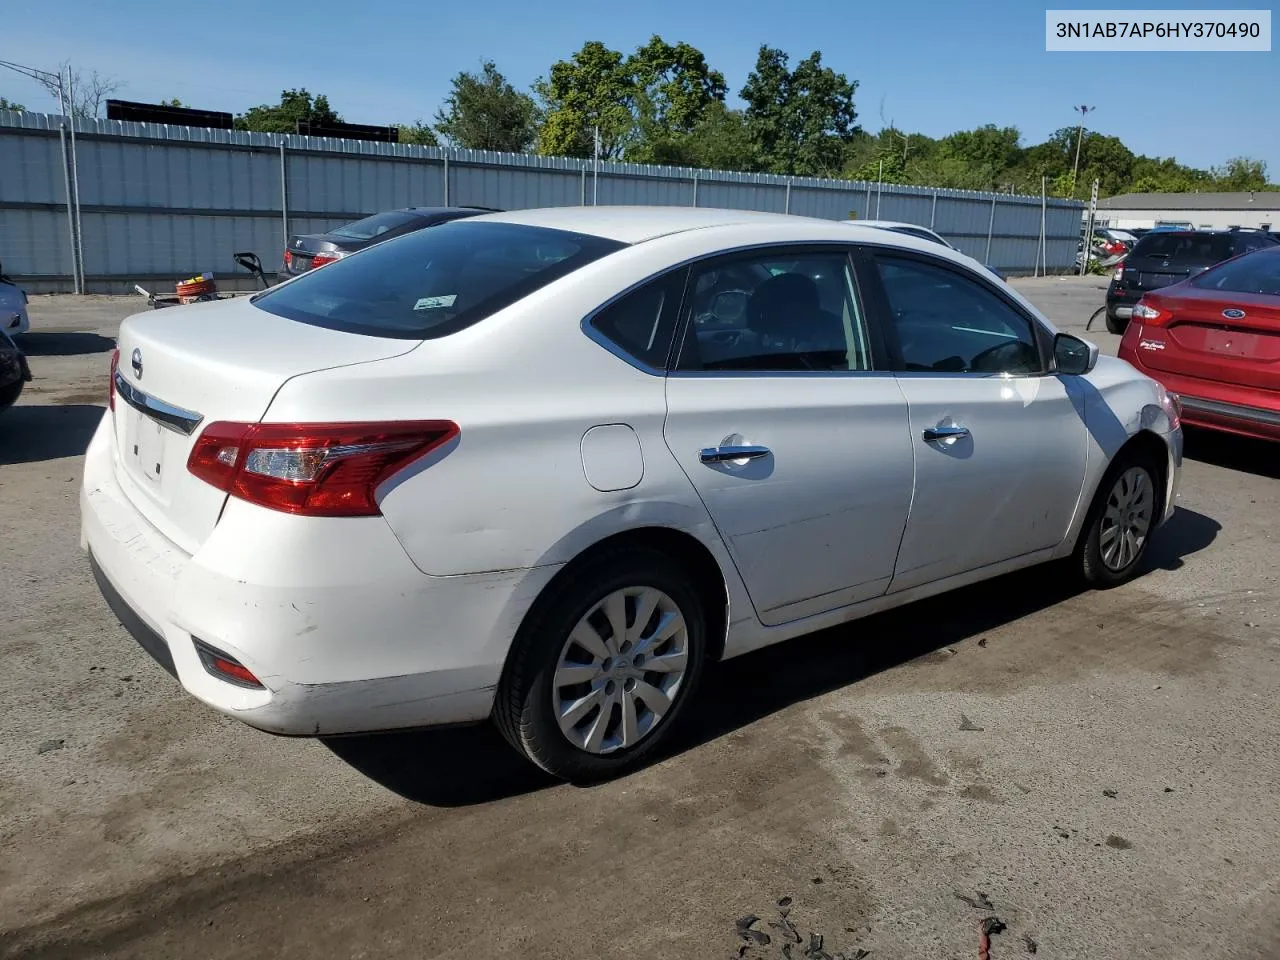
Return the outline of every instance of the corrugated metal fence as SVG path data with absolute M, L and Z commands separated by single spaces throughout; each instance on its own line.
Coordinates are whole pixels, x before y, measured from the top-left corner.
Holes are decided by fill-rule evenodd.
M 819 217 L 900 220 L 932 227 L 964 252 L 1011 274 L 1066 271 L 1074 265 L 1081 220 L 1079 202 L 1033 197 L 858 182 L 609 163 L 582 160 L 96 120 L 76 120 L 74 154 L 63 117 L 0 110 L 0 258 L 7 273 L 25 280 L 33 292 L 71 290 L 78 250 L 86 291 L 116 292 L 134 281 L 169 281 L 207 269 L 226 277 L 245 274 L 232 261 L 234 251 L 256 251 L 269 271 L 278 269 L 287 233 L 319 232 L 375 211 L 411 205 L 474 205 L 511 209 L 584 204 L 661 204 L 763 210 Z M 79 212 L 69 217 L 67 183 L 78 184 Z

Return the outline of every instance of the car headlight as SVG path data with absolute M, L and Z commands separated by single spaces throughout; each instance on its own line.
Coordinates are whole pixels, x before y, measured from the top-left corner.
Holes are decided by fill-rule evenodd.
M 1182 409 L 1181 400 L 1177 394 L 1169 391 L 1161 385 L 1159 397 L 1160 405 L 1168 418 L 1172 428 L 1176 429 L 1180 427 L 1180 420 Z

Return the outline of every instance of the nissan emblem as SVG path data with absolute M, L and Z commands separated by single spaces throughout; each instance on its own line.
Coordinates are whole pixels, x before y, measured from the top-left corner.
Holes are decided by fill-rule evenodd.
M 139 348 L 135 348 L 132 352 L 131 359 L 131 366 L 137 379 L 141 379 L 143 372 L 143 362 L 141 352 Z

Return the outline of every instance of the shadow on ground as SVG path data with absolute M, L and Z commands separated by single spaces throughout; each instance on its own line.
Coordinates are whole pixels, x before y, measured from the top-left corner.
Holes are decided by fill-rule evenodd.
M 94 333 L 69 331 L 65 332 L 44 331 L 25 334 L 17 338 L 18 346 L 30 357 L 71 356 L 110 352 L 117 344 L 113 339 Z
M 849 643 L 850 626 L 837 627 L 730 660 L 709 670 L 685 720 L 684 732 L 664 755 L 678 754 L 746 726 L 795 703 L 806 701 L 1068 600 L 1082 589 L 1068 573 L 1043 567 L 1017 573 L 857 621 L 860 643 Z M 326 739 L 326 747 L 355 769 L 408 800 L 436 806 L 457 806 L 487 802 L 538 790 L 555 783 L 512 750 L 490 723 L 476 727 Z M 1216 537 L 1221 525 L 1200 513 L 1180 509 L 1152 542 L 1143 571 L 1180 568 L 1185 557 L 1205 549 Z M 867 637 L 885 637 L 885 643 L 868 642 Z
M 1280 479 L 1280 443 L 1263 441 L 1224 433 L 1187 427 L 1185 431 L 1185 453 L 1186 458 L 1271 479 Z
M 83 454 L 103 415 L 104 407 L 85 404 L 64 404 L 60 405 L 18 405 L 0 413 L 0 465 L 11 465 L 56 459 Z

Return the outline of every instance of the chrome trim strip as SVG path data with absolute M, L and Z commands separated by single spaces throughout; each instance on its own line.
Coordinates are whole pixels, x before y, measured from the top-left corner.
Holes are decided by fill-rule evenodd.
M 1209 400 L 1191 397 L 1178 393 L 1184 411 L 1198 412 L 1233 418 L 1255 423 L 1270 425 L 1280 425 L 1280 412 L 1220 401 Z
M 115 375 L 115 385 L 117 396 L 139 412 L 166 427 L 187 436 L 191 435 L 204 419 L 201 414 L 164 402 L 141 391 L 129 384 L 118 369 Z

